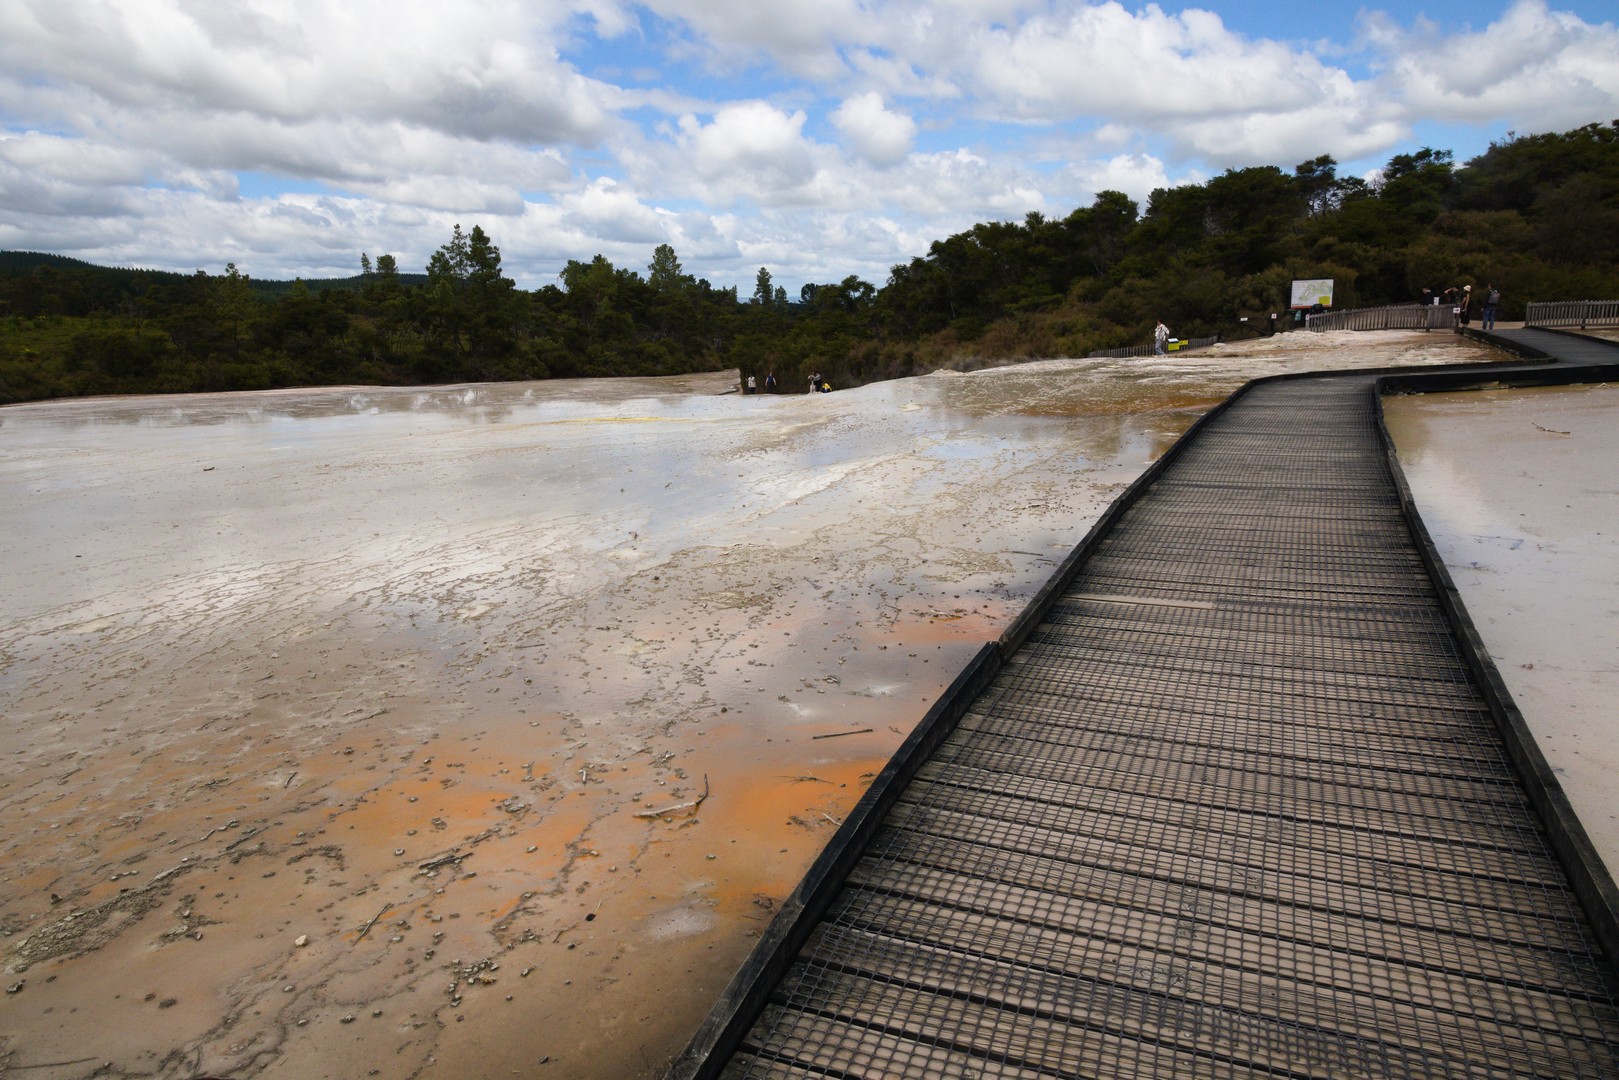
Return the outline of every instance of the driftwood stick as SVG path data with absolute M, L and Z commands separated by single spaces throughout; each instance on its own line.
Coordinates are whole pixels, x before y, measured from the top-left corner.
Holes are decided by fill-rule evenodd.
M 641 818 L 659 818 L 681 811 L 693 811 L 698 807 L 710 796 L 709 779 L 705 773 L 704 780 L 704 790 L 698 798 L 692 801 L 678 804 L 662 809 L 637 812 L 634 816 Z
M 871 733 L 875 729 L 869 728 L 840 732 L 816 735 L 812 736 L 813 740 L 827 739 L 867 733 Z
M 250 830 L 226 846 L 224 851 L 229 852 L 252 837 L 263 831 L 264 827 L 260 826 Z
M 356 946 L 366 936 L 376 923 L 389 909 L 393 905 L 388 905 L 383 908 L 375 915 L 361 928 L 355 942 Z
M 95 1057 L 65 1061 L 44 1062 L 22 1065 L 8 1065 L 8 1068 L 19 1071 L 50 1068 L 59 1068 L 97 1061 L 102 1059 Z
M 419 864 L 418 870 L 422 872 L 433 870 L 446 865 L 458 864 L 469 857 L 471 853 L 453 853 Z

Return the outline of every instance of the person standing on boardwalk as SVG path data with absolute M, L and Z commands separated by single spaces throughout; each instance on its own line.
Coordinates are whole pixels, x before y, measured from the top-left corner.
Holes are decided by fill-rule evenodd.
M 1154 331 L 1154 355 L 1166 355 L 1166 347 L 1169 336 L 1168 328 L 1159 319 Z
M 773 394 L 777 392 L 777 380 L 772 370 L 767 375 L 765 385 L 766 392 Z
M 1500 300 L 1500 292 L 1491 284 L 1487 284 L 1482 314 L 1482 329 L 1487 331 L 1494 328 L 1497 310 Z
M 746 389 L 745 393 L 749 395 L 755 394 L 757 389 L 755 376 L 750 373 L 747 377 Z

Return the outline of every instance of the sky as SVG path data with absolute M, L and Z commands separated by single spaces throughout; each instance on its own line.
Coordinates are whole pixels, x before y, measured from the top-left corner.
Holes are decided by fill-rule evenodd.
M 349 277 L 365 255 L 393 254 L 403 271 L 420 271 L 457 225 L 480 225 L 502 251 L 504 271 L 527 290 L 555 282 L 566 261 L 599 255 L 644 275 L 657 245 L 671 244 L 686 273 L 751 294 L 760 266 L 795 299 L 800 285 L 858 276 L 877 285 L 933 242 L 983 221 L 1063 216 L 1111 188 L 1145 205 L 1153 189 L 1205 181 L 1229 168 L 1294 165 L 1330 153 L 1344 175 L 1368 176 L 1392 156 L 1432 145 L 1463 163 L 1504 138 L 1619 119 L 1619 3 L 1614 0 L 1482 0 L 1433 9 L 1222 0 L 1195 7 L 1043 0 L 25 0 L 0 0 L 0 249 L 48 251 L 100 264 L 221 273 L 228 262 L 257 279 Z

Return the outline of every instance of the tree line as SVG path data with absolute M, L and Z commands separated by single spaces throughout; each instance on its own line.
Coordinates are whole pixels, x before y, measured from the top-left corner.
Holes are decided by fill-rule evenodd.
M 557 283 L 522 291 L 502 270 L 500 249 L 480 226 L 455 230 L 420 273 L 403 273 L 393 255 L 360 256 L 360 274 L 337 282 L 259 282 L 228 264 L 223 273 L 186 275 L 98 267 L 57 256 L 0 252 L 0 403 L 89 394 L 171 392 L 352 384 L 408 384 L 681 373 L 735 368 L 795 389 L 815 370 L 839 387 L 951 366 L 963 367 L 1033 356 L 1071 356 L 1145 341 L 1158 318 L 1182 336 L 1237 335 L 1285 308 L 1291 279 L 1333 278 L 1339 308 L 1396 303 L 1461 284 L 1493 284 L 1504 292 L 1503 319 L 1515 319 L 1528 299 L 1619 298 L 1619 120 L 1555 134 L 1509 135 L 1459 168 L 1448 151 L 1426 148 L 1392 157 L 1375 182 L 1340 175 L 1334 158 L 1323 155 L 1287 171 L 1271 166 L 1232 169 L 1201 184 L 1154 190 L 1145 207 L 1113 190 L 1060 218 L 1030 212 L 1022 222 L 986 222 L 941 240 L 891 272 L 881 287 L 852 275 L 787 294 L 761 266 L 750 296 L 688 275 L 670 245 L 657 246 L 644 272 L 595 258 L 565 263 Z

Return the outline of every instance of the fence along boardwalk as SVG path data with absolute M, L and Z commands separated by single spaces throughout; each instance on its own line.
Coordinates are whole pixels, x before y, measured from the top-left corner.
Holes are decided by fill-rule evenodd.
M 1378 438 L 1369 376 L 1258 383 L 1206 422 L 1094 544 L 1071 582 L 897 797 L 824 913 L 734 1050 L 676 1062 L 672 1077 L 1619 1077 L 1619 1014 L 1612 973 L 1507 752 L 1409 529 Z

